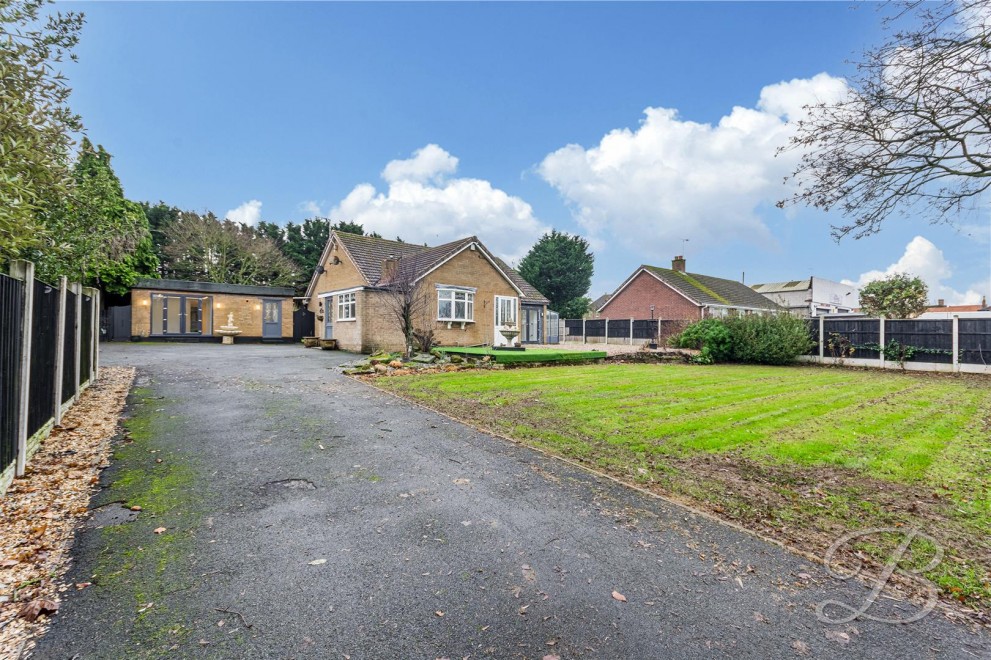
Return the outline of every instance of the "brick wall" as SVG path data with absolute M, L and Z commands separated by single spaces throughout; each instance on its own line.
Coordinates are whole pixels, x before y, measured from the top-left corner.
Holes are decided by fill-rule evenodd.
M 131 336 L 151 337 L 151 297 L 154 292 L 170 296 L 208 297 L 211 301 L 213 335 L 222 326 L 227 324 L 228 314 L 233 313 L 235 325 L 241 330 L 243 337 L 258 338 L 262 336 L 262 297 L 227 294 L 207 294 L 200 292 L 187 292 L 140 290 L 132 290 L 131 295 Z M 283 339 L 291 339 L 293 332 L 293 304 L 291 298 L 287 297 L 282 300 L 281 334 Z M 212 333 L 204 332 L 206 336 Z
M 363 286 L 367 284 L 361 274 L 347 255 L 339 245 L 335 244 L 331 249 L 326 260 L 323 264 L 325 272 L 319 275 L 313 291 L 313 296 L 308 304 L 308 309 L 318 316 L 322 313 L 318 310 L 318 295 L 323 292 L 339 290 L 359 286 Z M 316 323 L 320 326 L 324 321 L 317 318 Z M 334 263 L 335 257 L 340 261 L 336 264 Z M 318 337 L 323 335 L 318 332 Z
M 642 272 L 618 294 L 611 299 L 598 316 L 602 318 L 618 319 L 622 318 L 651 319 L 650 304 L 655 305 L 654 318 L 669 320 L 697 320 L 701 318 L 700 308 L 675 291 L 646 272 Z

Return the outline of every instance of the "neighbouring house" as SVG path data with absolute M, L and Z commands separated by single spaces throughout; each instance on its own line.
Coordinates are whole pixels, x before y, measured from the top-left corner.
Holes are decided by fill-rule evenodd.
M 693 321 L 706 318 L 782 311 L 780 307 L 741 282 L 687 272 L 685 257 L 675 256 L 670 269 L 646 265 L 639 266 L 598 310 L 599 318 L 616 319 L 651 319 Z
M 859 306 L 859 287 L 813 276 L 799 280 L 751 285 L 753 289 L 793 314 L 802 317 L 817 316 L 827 314 L 842 314 L 854 312 Z
M 582 317 L 586 319 L 596 319 L 601 317 L 599 311 L 605 304 L 613 294 L 610 293 L 601 295 L 590 304 L 588 312 Z
M 988 306 L 986 298 L 982 296 L 982 300 L 980 304 L 961 305 L 946 305 L 944 299 L 938 299 L 937 305 L 928 307 L 926 311 L 917 318 L 922 319 L 950 319 L 954 316 L 959 316 L 962 318 L 985 318 L 991 315 L 991 310 Z
M 272 287 L 157 279 L 142 279 L 131 289 L 130 325 L 132 338 L 153 338 L 174 340 L 221 341 L 217 331 L 228 323 L 231 313 L 235 326 L 242 331 L 237 340 L 291 341 L 293 334 L 293 289 L 288 287 Z
M 418 334 L 433 334 L 435 344 L 456 346 L 505 345 L 511 342 L 500 331 L 519 331 L 518 340 L 523 343 L 543 343 L 547 335 L 548 300 L 503 261 L 494 255 L 474 236 L 431 247 L 333 231 L 325 248 L 303 301 L 315 315 L 317 334 L 323 339 L 336 339 L 340 348 L 358 352 L 403 349 L 405 339 L 394 312 L 396 289 L 414 287 L 419 304 L 413 323 Z

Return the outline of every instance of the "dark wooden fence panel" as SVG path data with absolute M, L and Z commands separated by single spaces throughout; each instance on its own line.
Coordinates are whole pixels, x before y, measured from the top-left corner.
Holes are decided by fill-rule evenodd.
M 634 320 L 633 325 L 633 338 L 644 340 L 657 340 L 659 329 L 659 320 Z
M 610 338 L 625 339 L 629 339 L 631 334 L 630 319 L 618 320 L 608 320 L 607 325 L 607 336 Z
M 878 345 L 880 337 L 880 324 L 878 319 L 825 319 L 824 324 L 824 341 L 828 342 L 832 333 L 848 338 L 852 345 L 856 347 L 853 355 L 848 357 L 864 359 L 879 359 L 881 353 L 877 350 L 864 348 L 865 345 Z M 832 356 L 827 344 L 825 356 Z
M 584 322 L 580 319 L 566 319 L 565 322 L 566 337 L 582 337 L 583 327 Z
M 78 388 L 74 358 L 75 352 L 76 298 L 76 294 L 70 291 L 66 291 L 66 304 L 63 335 L 63 354 L 62 403 L 70 401 L 76 393 Z
M 806 321 L 810 338 L 811 338 L 814 343 L 812 347 L 806 355 L 819 356 L 819 318 L 808 318 Z
M 39 431 L 55 415 L 55 381 L 53 377 L 56 366 L 59 289 L 35 279 L 34 286 L 29 395 L 28 422 L 27 434 L 29 438 Z
M 968 364 L 991 365 L 991 319 L 960 319 L 958 329 L 959 335 L 958 340 L 961 353 L 960 363 Z
M 885 345 L 889 344 L 893 340 L 907 347 L 914 347 L 918 349 L 912 357 L 906 358 L 906 362 L 923 362 L 952 364 L 953 360 L 952 349 L 952 320 L 921 320 L 913 319 L 911 320 L 885 320 Z M 886 358 L 893 359 L 891 355 Z
M 22 282 L 0 273 L 0 471 L 5 470 L 17 457 L 18 405 L 20 388 L 19 367 L 21 355 L 22 310 L 23 304 L 24 286 Z
M 110 307 L 101 312 L 101 341 L 127 341 L 130 339 L 131 327 L 131 305 Z
M 90 380 L 92 368 L 92 357 L 89 349 L 92 341 L 93 326 L 94 298 L 88 295 L 83 295 L 82 300 L 81 339 L 80 372 L 78 381 L 80 385 Z
M 297 342 L 301 341 L 303 337 L 310 337 L 315 336 L 315 314 L 304 307 L 293 311 L 293 340 Z
M 585 332 L 587 337 L 604 338 L 606 337 L 606 320 L 604 319 L 585 320 Z

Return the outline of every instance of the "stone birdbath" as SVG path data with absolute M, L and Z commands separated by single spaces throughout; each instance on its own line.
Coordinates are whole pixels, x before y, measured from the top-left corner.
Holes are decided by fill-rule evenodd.
M 234 337 L 242 333 L 242 332 L 234 323 L 234 317 L 233 313 L 228 313 L 227 325 L 221 326 L 216 333 L 222 336 L 222 344 L 228 345 L 233 344 Z
M 524 350 L 523 348 L 515 345 L 515 340 L 521 332 L 514 327 L 511 326 L 504 329 L 499 330 L 499 333 L 506 339 L 508 346 L 493 346 L 494 349 L 501 350 Z

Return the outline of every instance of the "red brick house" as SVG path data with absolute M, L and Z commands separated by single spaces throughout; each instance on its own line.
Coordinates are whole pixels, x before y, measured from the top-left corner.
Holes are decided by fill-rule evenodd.
M 676 256 L 670 269 L 642 264 L 597 311 L 598 318 L 623 319 L 627 318 L 695 321 L 705 318 L 784 311 L 781 307 L 741 282 L 686 272 L 686 260 L 681 256 Z

